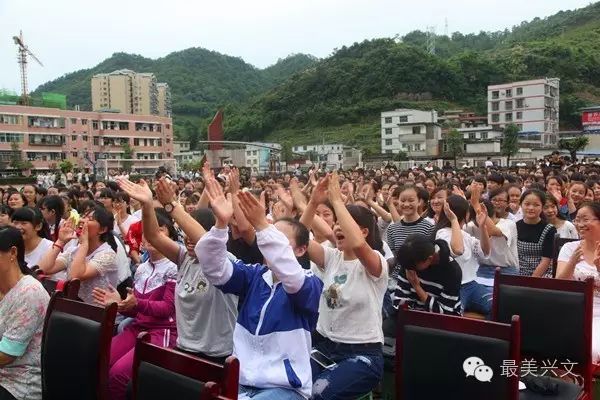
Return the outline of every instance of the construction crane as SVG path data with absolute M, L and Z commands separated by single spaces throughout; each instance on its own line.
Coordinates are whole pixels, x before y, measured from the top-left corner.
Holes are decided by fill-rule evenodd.
M 29 105 L 28 88 L 27 75 L 27 71 L 28 55 L 34 60 L 41 66 L 43 66 L 42 62 L 32 53 L 24 43 L 22 31 L 20 31 L 20 36 L 13 36 L 14 43 L 18 46 L 18 62 L 20 67 L 21 77 L 22 101 L 23 105 Z

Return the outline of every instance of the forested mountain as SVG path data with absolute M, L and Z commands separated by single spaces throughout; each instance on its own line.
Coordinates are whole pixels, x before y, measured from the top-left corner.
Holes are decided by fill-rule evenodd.
M 376 151 L 379 142 L 378 123 L 379 112 L 396 107 L 433 108 L 465 107 L 484 113 L 486 109 L 486 89 L 489 84 L 543 77 L 559 77 L 561 81 L 561 102 L 560 115 L 562 128 L 579 127 L 578 108 L 591 103 L 600 103 L 600 2 L 577 10 L 560 12 L 544 19 L 538 18 L 503 31 L 472 34 L 453 33 L 450 37 L 437 35 L 435 55 L 426 51 L 427 34 L 418 30 L 398 39 L 384 38 L 368 40 L 335 50 L 330 57 L 320 60 L 302 54 L 291 56 L 266 69 L 259 70 L 239 59 L 197 48 L 177 52 L 156 60 L 119 53 L 91 69 L 78 71 L 41 86 L 38 90 L 62 92 L 68 95 L 70 104 L 89 104 L 89 80 L 93 74 L 123 68 L 155 73 L 159 81 L 165 81 L 171 86 L 177 134 L 194 142 L 206 134 L 206 124 L 218 107 L 225 107 L 225 134 L 229 139 L 272 140 L 293 144 L 330 138 Z

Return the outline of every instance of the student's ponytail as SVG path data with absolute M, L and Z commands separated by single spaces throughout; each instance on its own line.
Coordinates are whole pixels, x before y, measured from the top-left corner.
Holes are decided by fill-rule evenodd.
M 445 240 L 441 239 L 436 239 L 438 240 L 434 240 L 434 244 L 439 247 L 439 253 L 438 251 L 439 259 L 439 263 L 442 264 L 447 264 L 450 262 L 451 252 L 450 254 L 450 249 L 448 244 Z

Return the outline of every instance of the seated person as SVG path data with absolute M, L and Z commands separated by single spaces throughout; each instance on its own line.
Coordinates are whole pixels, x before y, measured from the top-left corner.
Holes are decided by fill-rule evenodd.
M 461 315 L 460 293 L 462 274 L 459 264 L 451 258 L 448 244 L 443 239 L 433 240 L 423 235 L 415 234 L 409 236 L 398 250 L 396 257 L 396 261 L 400 267 L 393 299 L 395 308 L 403 304 L 407 304 L 409 308 L 443 314 Z
M 200 239 L 195 249 L 201 267 L 207 279 L 225 293 L 231 293 L 246 298 L 241 307 L 234 333 L 234 354 L 240 361 L 240 399 L 254 398 L 280 400 L 310 398 L 312 389 L 310 354 L 312 345 L 311 332 L 315 329 L 323 284 L 313 273 L 302 269 L 297 259 L 306 252 L 309 237 L 307 229 L 297 221 L 289 219 L 280 220 L 274 225 L 268 224 L 264 208 L 252 194 L 245 192 L 238 193 L 239 204 L 245 216 L 255 229 L 258 246 L 266 261 L 265 265 L 250 265 L 238 260 L 231 260 L 227 254 L 228 226 L 234 209 L 224 196 L 221 187 L 211 176 L 206 183 L 211 205 L 217 221 L 214 227 Z
M 44 321 L 49 299 L 48 294 L 39 281 L 33 277 L 25 262 L 25 254 L 24 243 L 20 230 L 12 227 L 8 227 L 0 229 L 0 400 L 42 400 L 41 373 L 41 344 Z

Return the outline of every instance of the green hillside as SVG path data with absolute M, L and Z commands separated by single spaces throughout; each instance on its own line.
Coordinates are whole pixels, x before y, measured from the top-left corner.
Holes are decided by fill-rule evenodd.
M 314 140 L 321 132 L 347 126 L 349 131 L 353 131 L 352 124 L 377 125 L 379 114 L 382 110 L 405 107 L 410 100 L 414 108 L 429 109 L 435 103 L 437 109 L 443 110 L 450 104 L 471 108 L 482 113 L 486 112 L 487 84 L 544 77 L 561 77 L 561 124 L 563 128 L 577 128 L 579 124 L 578 108 L 592 102 L 600 102 L 600 2 L 582 9 L 562 12 L 545 19 L 537 19 L 502 32 L 484 32 L 470 35 L 454 34 L 450 37 L 440 36 L 436 37 L 436 55 L 426 52 L 426 34 L 418 31 L 407 34 L 402 40 L 384 39 L 369 40 L 339 49 L 331 56 L 260 97 L 242 109 L 232 109 L 227 118 L 226 137 L 240 139 L 278 139 L 278 132 L 284 132 L 280 138 L 295 143 Z M 374 139 L 362 141 L 363 145 L 371 149 L 378 144 L 378 130 L 371 130 Z M 415 98 L 428 100 L 414 103 Z M 354 141 L 350 132 L 347 141 Z

